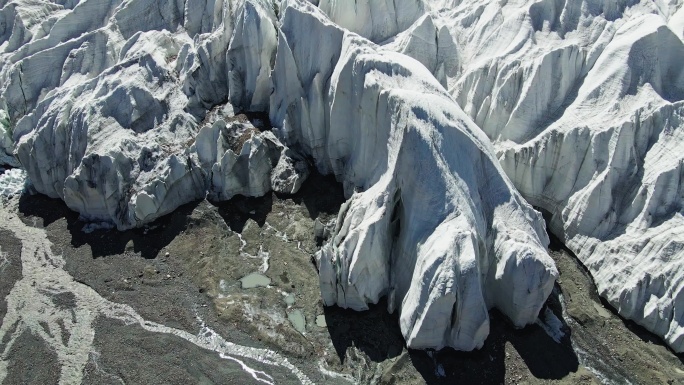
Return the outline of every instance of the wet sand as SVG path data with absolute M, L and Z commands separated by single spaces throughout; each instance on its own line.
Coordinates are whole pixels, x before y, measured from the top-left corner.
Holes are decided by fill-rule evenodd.
M 88 286 L 108 301 L 129 305 L 146 320 L 196 335 L 206 326 L 230 342 L 249 347 L 270 349 L 281 354 L 315 383 L 351 383 L 580 384 L 618 383 L 651 384 L 684 384 L 684 361 L 639 327 L 619 318 L 599 300 L 589 276 L 569 252 L 554 242 L 550 251 L 562 275 L 546 307 L 562 322 L 560 329 L 565 335 L 557 342 L 538 325 L 516 330 L 497 311 L 491 311 L 492 331 L 482 350 L 466 353 L 447 349 L 437 352 L 406 350 L 395 313 L 389 315 L 383 302 L 362 313 L 333 307 L 323 307 L 318 288 L 317 271 L 311 258 L 322 242 L 314 236 L 314 221 L 331 224 L 343 200 L 340 186 L 330 178 L 314 175 L 296 196 L 238 197 L 217 206 L 205 201 L 188 204 L 146 228 L 123 232 L 101 229 L 86 235 L 81 221 L 60 202 L 39 196 L 21 197 L 18 213 L 25 224 L 45 229 L 54 253 L 63 256 L 65 270 L 78 282 Z M 94 323 L 94 340 L 83 374 L 84 384 L 149 384 L 156 383 L 239 384 L 257 382 L 240 365 L 173 335 L 153 333 L 140 326 L 101 316 Z M 53 382 L 60 372 L 60 364 L 38 335 L 28 334 L 14 341 L 4 384 Z M 10 232 L 0 231 L 0 249 L 9 261 L 5 270 L 0 269 L 0 293 L 3 298 L 21 276 L 20 243 Z M 269 374 L 275 383 L 299 383 L 298 379 L 282 367 L 249 361 L 251 367 Z M 265 277 L 271 282 L 244 286 L 241 279 L 253 275 Z M 53 298 L 65 307 L 79 305 L 62 294 Z M 7 341 L 0 341 L 0 352 L 4 352 Z

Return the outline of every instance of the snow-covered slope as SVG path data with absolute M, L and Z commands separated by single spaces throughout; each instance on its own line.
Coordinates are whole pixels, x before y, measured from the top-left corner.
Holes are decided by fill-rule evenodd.
M 681 0 L 531 0 L 487 1 L 465 0 L 350 1 L 334 0 L 95 0 L 43 1 L 17 0 L 0 2 L 0 163 L 24 167 L 37 191 L 61 199 L 88 219 L 113 222 L 121 229 L 139 226 L 197 198 L 227 199 L 235 194 L 260 195 L 271 189 L 294 193 L 308 174 L 306 157 L 322 172 L 335 174 L 349 196 L 331 243 L 319 254 L 324 301 L 360 309 L 388 294 L 390 306 L 401 312 L 402 329 L 411 346 L 475 348 L 487 334 L 487 309 L 495 305 L 520 326 L 533 321 L 556 273 L 545 253 L 546 238 L 540 218 L 518 194 L 550 214 L 552 232 L 564 240 L 590 270 L 602 295 L 622 313 L 659 335 L 676 351 L 684 351 L 684 142 L 684 8 Z M 235 111 L 269 112 L 274 132 L 235 116 Z

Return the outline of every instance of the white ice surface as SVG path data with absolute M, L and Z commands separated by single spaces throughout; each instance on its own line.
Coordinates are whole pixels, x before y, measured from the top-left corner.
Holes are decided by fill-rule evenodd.
M 466 351 L 481 347 L 489 331 L 488 308 L 497 307 L 519 327 L 534 322 L 553 285 L 557 272 L 546 250 L 547 240 L 543 219 L 518 194 L 502 172 L 488 139 L 470 120 L 424 66 L 409 57 L 379 48 L 373 43 L 330 22 L 319 10 L 302 2 L 284 11 L 274 72 L 274 92 L 271 97 L 271 119 L 287 144 L 310 152 L 320 172 L 333 173 L 344 185 L 349 200 L 342 206 L 332 240 L 318 254 L 323 303 L 363 310 L 386 294 L 390 311 L 399 311 L 401 329 L 410 348 L 440 348 L 449 346 Z
M 551 231 L 565 242 L 592 273 L 600 294 L 622 314 L 661 336 L 676 351 L 684 351 L 684 151 L 684 43 L 684 10 L 682 1 L 657 1 L 609 2 L 589 0 L 545 1 L 494 1 L 430 2 L 435 25 L 449 30 L 456 42 L 459 67 L 455 75 L 446 74 L 446 83 L 459 104 L 494 143 L 502 167 L 528 202 L 549 212 Z
M 38 192 L 60 199 L 87 220 L 113 222 L 120 230 L 140 226 L 172 211 L 182 204 L 205 197 L 228 199 L 235 194 L 262 195 L 275 186 L 278 191 L 296 192 L 306 174 L 274 136 L 270 142 L 278 149 L 268 152 L 260 151 L 263 133 L 235 151 L 249 164 L 237 167 L 225 164 L 220 174 L 213 174 L 211 164 L 203 168 L 192 145 L 199 132 L 210 127 L 206 108 L 228 101 L 230 83 L 244 94 L 230 93 L 235 104 L 246 110 L 266 108 L 270 83 L 268 77 L 276 43 L 275 18 L 269 1 L 198 1 L 162 3 L 150 0 L 121 1 L 85 0 L 70 7 L 56 4 L 38 6 L 30 1 L 8 4 L 1 10 L 15 18 L 14 31 L 0 38 L 1 83 L 0 154 L 13 153 L 31 177 Z M 242 178 L 252 164 L 269 164 L 249 171 L 255 178 Z M 225 186 L 240 181 L 244 186 Z M 15 45 L 13 40 L 21 37 L 24 41 Z M 270 169 L 277 169 L 272 178 Z M 8 139 L 9 126 L 13 135 Z

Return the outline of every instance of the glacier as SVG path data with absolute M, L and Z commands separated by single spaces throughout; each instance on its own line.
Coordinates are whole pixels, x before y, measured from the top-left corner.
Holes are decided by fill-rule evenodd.
M 464 1 L 434 10 L 432 17 L 456 39 L 460 67 L 456 76 L 447 76 L 446 85 L 459 104 L 494 143 L 502 167 L 527 201 L 549 213 L 550 231 L 559 237 L 590 271 L 601 295 L 621 314 L 662 337 L 674 351 L 684 352 L 684 232 L 682 212 L 684 198 L 682 141 L 684 102 L 684 43 L 684 12 L 681 1 L 664 2 L 638 1 L 532 1 L 501 4 Z
M 401 329 L 410 348 L 441 348 L 447 346 L 466 351 L 481 347 L 489 331 L 489 309 L 496 306 L 518 327 L 534 322 L 559 273 L 545 250 L 548 242 L 542 217 L 520 197 L 503 173 L 490 143 L 422 64 L 403 55 L 381 49 L 369 41 L 332 23 L 314 6 L 288 7 L 283 17 L 273 77 L 275 89 L 271 97 L 271 121 L 285 121 L 277 132 L 289 145 L 311 154 L 319 171 L 333 174 L 343 182 L 348 201 L 344 204 L 330 242 L 317 254 L 323 303 L 362 310 L 387 295 L 390 311 L 399 311 Z
M 123 230 L 144 225 L 195 199 L 226 200 L 236 195 L 260 196 L 272 191 L 295 194 L 313 168 L 342 182 L 347 199 L 330 239 L 316 256 L 323 302 L 361 310 L 387 296 L 389 310 L 399 312 L 401 329 L 409 347 L 471 350 L 482 346 L 489 329 L 488 309 L 497 308 L 517 326 L 534 323 L 558 273 L 547 253 L 546 223 L 533 206 L 547 214 L 550 231 L 561 239 L 590 271 L 600 293 L 620 314 L 662 337 L 674 351 L 684 352 L 684 156 L 682 149 L 684 82 L 684 9 L 682 0 L 520 0 L 498 1 L 452 0 L 313 0 L 67 0 L 41 2 L 18 0 L 0 2 L 0 164 L 24 169 L 37 192 L 60 199 L 88 221 L 110 223 Z

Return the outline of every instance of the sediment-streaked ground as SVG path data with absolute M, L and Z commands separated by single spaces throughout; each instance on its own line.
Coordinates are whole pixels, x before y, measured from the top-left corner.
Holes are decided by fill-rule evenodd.
M 332 224 L 343 198 L 340 187 L 331 179 L 314 175 L 296 196 L 268 195 L 262 198 L 236 198 L 217 207 L 205 201 L 187 205 L 145 229 L 122 232 L 101 229 L 85 234 L 82 222 L 60 202 L 39 196 L 26 196 L 3 202 L 0 212 L 0 349 L 0 384 L 82 383 L 87 384 L 167 384 L 322 383 L 434 383 L 503 384 L 523 383 L 596 384 L 603 382 L 643 384 L 684 384 L 684 358 L 676 356 L 644 330 L 624 321 L 602 306 L 588 274 L 567 251 L 554 243 L 551 253 L 562 275 L 539 323 L 521 330 L 514 330 L 499 313 L 492 313 L 492 330 L 483 350 L 467 353 L 448 350 L 437 352 L 407 351 L 394 315 L 387 314 L 382 303 L 363 313 L 322 307 L 313 255 L 320 243 L 314 235 L 315 220 L 324 225 Z

